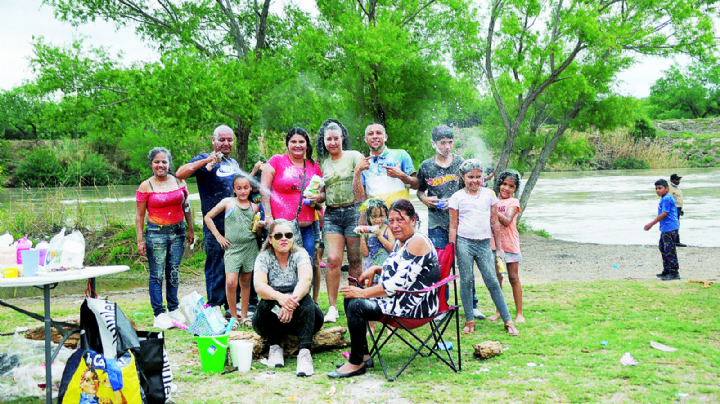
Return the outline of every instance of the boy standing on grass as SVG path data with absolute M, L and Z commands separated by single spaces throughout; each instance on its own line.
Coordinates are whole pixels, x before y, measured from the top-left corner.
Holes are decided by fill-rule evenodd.
M 675 242 L 679 227 L 678 212 L 675 199 L 669 192 L 669 187 L 667 181 L 663 179 L 659 179 L 655 183 L 656 194 L 661 198 L 658 208 L 658 215 L 655 219 L 644 226 L 644 230 L 649 231 L 658 221 L 661 234 L 659 242 L 659 248 L 663 263 L 663 272 L 656 275 L 663 280 L 676 280 L 680 279 L 678 262 Z

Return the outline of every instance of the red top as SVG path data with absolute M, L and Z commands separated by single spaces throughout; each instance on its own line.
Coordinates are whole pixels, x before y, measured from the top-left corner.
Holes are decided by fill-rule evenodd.
M 183 202 L 189 194 L 186 186 L 173 191 L 167 192 L 146 192 L 136 191 L 136 201 L 141 202 L 147 202 L 148 220 L 153 223 L 160 225 L 166 225 L 179 223 L 184 220 Z

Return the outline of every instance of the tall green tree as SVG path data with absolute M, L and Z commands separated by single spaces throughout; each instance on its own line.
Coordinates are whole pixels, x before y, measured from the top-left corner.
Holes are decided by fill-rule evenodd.
M 663 76 L 652 85 L 650 95 L 647 100 L 650 107 L 650 115 L 656 119 L 701 118 L 720 115 L 720 68 L 714 63 L 696 62 L 686 68 L 674 65 L 663 72 Z
M 463 106 L 476 101 L 478 92 L 473 88 L 473 82 L 454 77 L 442 62 L 458 36 L 454 32 L 457 27 L 451 23 L 468 8 L 466 2 L 455 0 L 318 0 L 317 5 L 320 12 L 318 28 L 327 34 L 327 47 L 317 49 L 310 59 L 319 73 L 335 88 L 347 97 L 347 114 L 358 126 L 354 131 L 357 142 L 362 138 L 365 125 L 372 121 L 382 123 L 388 132 L 390 146 L 406 148 L 416 159 L 426 157 L 429 152 L 427 138 L 432 127 L 451 120 L 459 121 L 464 119 Z
M 483 80 L 495 101 L 505 133 L 505 141 L 497 163 L 498 171 L 506 168 L 528 113 L 543 95 L 552 94 L 556 106 L 557 126 L 536 162 L 521 199 L 521 204 L 527 204 L 533 186 L 551 153 L 570 124 L 586 106 L 610 92 L 610 85 L 620 71 L 632 65 L 641 54 L 666 55 L 679 52 L 708 58 L 715 44 L 711 12 L 717 1 L 664 0 L 600 1 L 570 0 L 491 0 L 485 3 L 487 9 L 478 11 L 473 30 L 465 30 L 470 34 L 455 51 L 455 64 L 459 71 Z
M 53 121 L 49 118 L 57 108 L 55 103 L 46 100 L 38 94 L 36 87 L 32 84 L 26 84 L 9 90 L 0 91 L 0 108 L 3 112 L 0 116 L 0 138 L 9 139 L 23 139 L 32 140 L 53 138 L 58 132 Z
M 270 0 L 250 2 L 225 0 L 170 1 L 166 0 L 129 0 L 107 1 L 83 0 L 48 0 L 57 18 L 77 24 L 82 24 L 99 18 L 123 26 L 131 26 L 149 44 L 155 46 L 163 57 L 161 62 L 148 67 L 144 75 L 159 69 L 155 83 L 147 83 L 133 91 L 129 88 L 97 89 L 106 91 L 125 92 L 129 97 L 123 103 L 141 101 L 143 105 L 168 113 L 171 118 L 183 113 L 191 116 L 190 120 L 203 123 L 203 133 L 210 133 L 214 125 L 231 121 L 236 137 L 237 158 L 241 165 L 245 164 L 250 135 L 260 121 L 260 111 L 258 107 L 269 90 L 276 84 L 296 75 L 296 70 L 288 54 L 294 38 L 304 25 L 308 23 L 308 16 L 289 6 L 281 17 L 270 13 Z M 178 85 L 173 87 L 156 87 L 163 81 Z

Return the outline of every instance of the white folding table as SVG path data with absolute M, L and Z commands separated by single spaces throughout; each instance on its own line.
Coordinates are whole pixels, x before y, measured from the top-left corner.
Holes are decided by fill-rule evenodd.
M 72 332 L 69 332 L 62 327 L 77 327 L 73 324 L 56 322 L 51 319 L 50 304 L 50 290 L 56 287 L 59 283 L 80 280 L 90 279 L 93 283 L 92 288 L 94 292 L 94 278 L 130 270 L 128 266 L 123 265 L 114 266 L 86 267 L 82 269 L 51 272 L 32 277 L 0 278 L 0 287 L 6 288 L 21 287 L 35 287 L 43 289 L 44 311 L 44 316 L 30 312 L 0 300 L 0 305 L 7 307 L 36 319 L 44 322 L 45 330 L 45 336 L 46 404 L 52 404 L 52 382 L 51 365 L 63 344 Z M 63 334 L 63 338 L 55 351 L 51 351 L 51 330 L 53 326 Z

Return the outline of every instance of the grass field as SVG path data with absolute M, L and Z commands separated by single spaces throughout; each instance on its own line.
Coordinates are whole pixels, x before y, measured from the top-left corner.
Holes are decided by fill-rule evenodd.
M 167 348 L 172 359 L 177 392 L 173 397 L 176 403 L 289 403 L 328 403 L 506 402 L 556 403 L 561 402 L 720 402 L 720 320 L 715 316 L 720 298 L 720 288 L 717 284 L 708 288 L 686 282 L 595 281 L 591 282 L 561 282 L 525 285 L 525 312 L 528 322 L 519 326 L 521 336 L 513 338 L 505 334 L 501 323 L 479 322 L 474 336 L 462 335 L 463 371 L 455 374 L 436 360 L 418 358 L 395 383 L 386 382 L 378 366 L 363 376 L 337 381 L 324 376 L 344 360 L 339 350 L 313 353 L 316 375 L 309 378 L 295 378 L 295 358 L 286 358 L 286 367 L 271 371 L 254 360 L 251 372 L 239 375 L 228 366 L 228 374 L 208 375 L 201 372 L 194 338 L 182 331 L 167 332 Z M 119 293 L 111 296 L 137 324 L 151 324 L 152 314 L 147 301 Z M 485 361 L 473 357 L 472 345 L 487 340 L 500 340 L 506 351 L 500 356 Z M 28 323 L 25 317 L 3 308 L 0 312 L 0 331 Z M 54 306 L 54 315 L 62 317 L 77 311 L 77 298 L 60 299 Z M 397 343 L 388 357 L 392 365 L 401 360 L 407 351 Z M 619 360 L 627 351 L 640 363 L 635 366 L 622 366 Z M 650 347 L 651 340 L 677 348 L 676 352 L 664 352 Z M 37 403 L 39 399 L 23 399 L 14 403 Z M 40 301 L 30 304 L 35 311 L 42 310 Z M 477 288 L 482 303 L 485 289 Z

